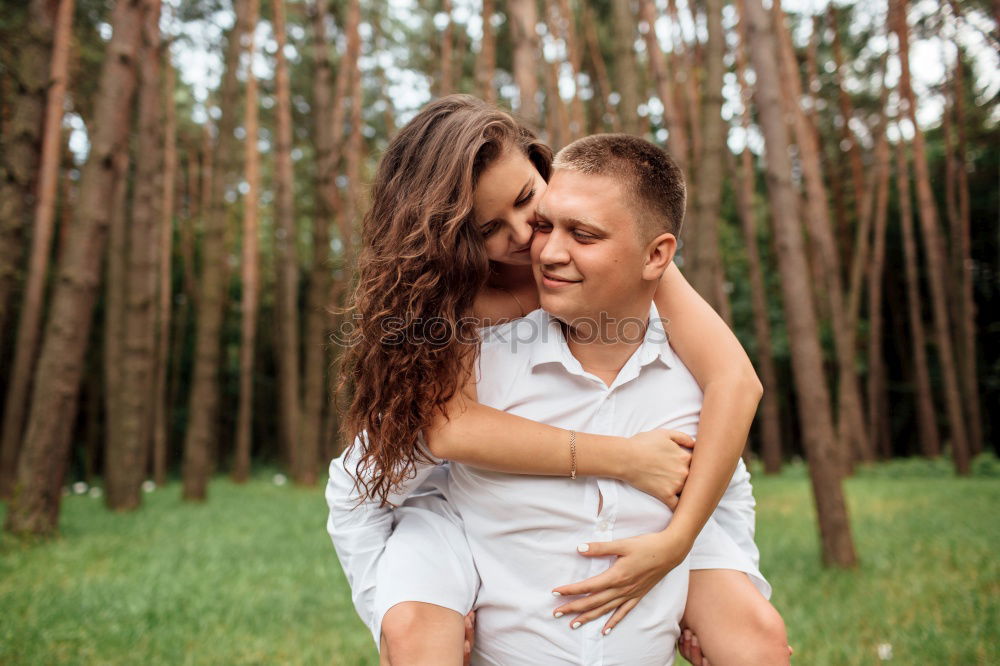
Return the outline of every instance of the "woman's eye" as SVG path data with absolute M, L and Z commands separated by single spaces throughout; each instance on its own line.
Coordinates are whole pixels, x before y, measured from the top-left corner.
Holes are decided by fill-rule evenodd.
M 499 225 L 496 223 L 490 223 L 481 227 L 481 232 L 484 237 L 488 237 L 494 233 L 497 229 Z
M 520 207 L 526 204 L 532 200 L 535 194 L 536 190 L 533 188 L 523 197 L 515 202 L 515 207 Z

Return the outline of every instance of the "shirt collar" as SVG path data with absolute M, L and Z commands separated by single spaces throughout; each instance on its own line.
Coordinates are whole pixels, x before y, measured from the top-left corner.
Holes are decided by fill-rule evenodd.
M 537 334 L 530 346 L 530 367 L 534 370 L 537 366 L 547 363 L 560 363 L 571 372 L 583 373 L 582 366 L 569 350 L 559 320 L 540 308 L 520 321 L 531 322 L 533 328 L 531 332 Z M 655 305 L 650 302 L 649 322 L 641 345 L 626 364 L 627 368 L 636 358 L 640 368 L 658 359 L 668 368 L 675 366 L 675 356 L 669 344 L 669 339 Z

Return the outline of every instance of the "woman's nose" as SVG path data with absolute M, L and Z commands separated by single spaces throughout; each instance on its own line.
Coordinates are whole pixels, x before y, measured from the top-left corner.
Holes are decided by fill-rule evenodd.
M 533 228 L 530 223 L 530 217 L 526 215 L 519 217 L 512 222 L 511 238 L 514 244 L 520 247 L 527 245 L 531 240 L 533 233 Z

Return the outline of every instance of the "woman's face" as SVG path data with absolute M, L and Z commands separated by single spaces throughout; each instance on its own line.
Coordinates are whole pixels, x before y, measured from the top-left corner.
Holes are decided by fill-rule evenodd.
M 545 190 L 546 183 L 532 163 L 520 149 L 513 147 L 508 149 L 481 173 L 473 198 L 473 219 L 484 238 L 487 254 L 491 261 L 513 265 L 531 265 L 530 250 L 536 203 Z

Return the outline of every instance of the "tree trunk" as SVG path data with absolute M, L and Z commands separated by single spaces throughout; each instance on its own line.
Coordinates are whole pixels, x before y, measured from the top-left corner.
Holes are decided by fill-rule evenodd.
M 722 268 L 719 244 L 719 230 L 723 175 L 725 168 L 724 158 L 726 126 L 721 116 L 725 45 L 722 24 L 722 4 L 720 0 L 705 0 L 704 6 L 707 19 L 708 32 L 706 73 L 701 109 L 703 150 L 697 163 L 694 226 L 687 231 L 691 249 L 686 258 L 692 259 L 689 272 L 692 284 L 705 300 L 719 312 L 728 310 L 727 296 L 718 288 L 722 280 Z
M 108 224 L 108 206 L 115 183 L 123 175 L 117 171 L 117 155 L 125 149 L 132 101 L 136 81 L 135 70 L 145 3 L 138 0 L 122 0 L 115 5 L 112 17 L 113 34 L 106 48 L 95 109 L 89 158 L 83 170 L 77 220 L 70 233 L 71 239 L 62 255 L 35 375 L 26 430 L 13 497 L 7 511 L 5 529 L 14 533 L 52 534 L 57 528 L 62 483 L 69 459 L 70 437 L 75 418 L 79 393 Z
M 495 29 L 492 24 L 492 18 L 495 12 L 495 0 L 483 0 L 482 11 L 482 17 L 483 33 L 479 52 L 476 63 L 476 73 L 477 89 L 481 97 L 490 104 L 496 104 L 496 89 L 493 81 L 495 73 L 496 59 Z
M 657 13 L 653 0 L 640 0 L 640 17 L 649 26 L 644 36 L 646 42 L 649 65 L 656 83 L 657 93 L 663 107 L 664 123 L 668 132 L 667 149 L 682 171 L 687 174 L 689 166 L 688 143 L 685 129 L 677 108 L 677 104 L 672 88 L 672 77 L 666 56 L 662 50 L 655 28 Z
M 846 504 L 841 483 L 841 457 L 837 450 L 813 301 L 809 285 L 801 278 L 809 274 L 801 233 L 801 225 L 794 213 L 796 209 L 795 193 L 792 187 L 789 143 L 780 100 L 781 85 L 776 65 L 776 47 L 769 20 L 759 0 L 746 0 L 746 16 L 749 29 L 749 46 L 756 75 L 755 99 L 767 149 L 767 174 L 781 282 L 802 431 L 819 522 L 823 560 L 826 564 L 846 567 L 855 565 L 857 561 L 850 530 Z
M 166 475 L 168 444 L 168 424 L 169 406 L 167 400 L 167 375 L 169 360 L 172 295 L 171 273 L 173 249 L 173 221 L 175 209 L 177 163 L 176 111 L 174 101 L 174 92 L 176 85 L 176 73 L 170 60 L 169 47 L 163 50 L 165 77 L 163 100 L 165 116 L 163 150 L 164 157 L 158 289 L 158 332 L 156 344 L 157 355 L 154 390 L 152 468 L 153 480 L 159 487 L 165 483 Z
M 923 455 L 930 458 L 940 455 L 940 442 L 932 393 L 926 350 L 926 339 L 922 317 L 917 248 L 914 240 L 908 163 L 905 145 L 899 140 L 896 149 L 896 173 L 900 212 L 900 223 L 903 241 L 909 326 L 911 331 L 914 375 L 916 386 L 916 407 L 919 438 Z
M 781 420 L 778 399 L 780 394 L 774 359 L 767 295 L 764 279 L 762 260 L 759 255 L 754 207 L 755 175 L 752 154 L 748 146 L 744 144 L 738 169 L 728 150 L 730 170 L 734 177 L 738 210 L 747 256 L 757 353 L 757 366 L 764 388 L 760 416 L 761 451 L 765 474 L 780 473 L 782 461 Z M 741 6 L 739 25 L 740 40 L 736 52 L 736 69 L 742 104 L 741 122 L 744 132 L 748 134 L 751 122 L 751 91 L 745 79 L 747 34 L 745 12 Z
M 960 291 L 959 306 L 959 337 L 961 354 L 964 403 L 968 409 L 970 454 L 975 455 L 983 451 L 982 418 L 978 387 L 976 349 L 976 305 L 974 300 L 973 279 L 974 264 L 971 254 L 970 225 L 971 221 L 966 142 L 966 129 L 964 109 L 965 92 L 962 48 L 956 44 L 956 65 L 953 81 L 953 88 L 957 142 L 955 158 L 957 180 L 958 224 L 955 235 L 959 258 L 957 263 Z M 952 2 L 953 12 L 958 13 L 957 3 Z
M 638 111 L 640 101 L 639 90 L 638 69 L 635 53 L 635 34 L 636 22 L 630 0 L 619 0 L 611 3 L 614 53 L 613 63 L 617 87 L 620 97 L 618 108 L 623 132 L 639 136 L 643 134 Z
M 454 82 L 452 62 L 453 58 L 453 42 L 454 22 L 452 18 L 452 0 L 441 0 L 441 11 L 446 17 L 447 22 L 441 37 L 439 74 L 437 95 L 443 96 L 454 92 Z
M 258 191 L 260 185 L 258 139 L 259 126 L 258 99 L 258 82 L 250 66 L 245 69 L 246 87 L 244 114 L 244 126 L 246 133 L 244 144 L 244 166 L 247 188 L 243 201 L 241 275 L 242 297 L 241 310 L 240 371 L 236 442 L 232 472 L 232 479 L 238 483 L 247 482 L 250 474 L 252 443 L 252 424 L 254 385 L 254 367 L 259 297 L 259 260 L 257 215 L 258 211 Z M 259 19 L 259 0 L 248 0 L 247 7 L 248 25 L 252 27 L 247 32 L 246 45 L 249 63 L 255 58 L 254 29 Z
M 563 27 L 562 34 L 565 40 L 574 83 L 574 93 L 570 103 L 570 114 L 571 120 L 568 128 L 569 141 L 575 140 L 586 134 L 587 129 L 583 101 L 580 93 L 581 89 L 580 77 L 582 58 L 582 52 L 579 41 L 574 13 L 569 0 L 559 0 L 557 8 L 553 6 L 552 11 L 558 15 L 559 21 Z
M 25 247 L 25 226 L 35 206 L 35 189 L 44 119 L 46 115 L 46 98 L 51 76 L 52 37 L 56 23 L 57 0 L 32 0 L 24 13 L 23 40 L 5 46 L 14 50 L 12 71 L 4 74 L 14 87 L 10 102 L 11 117 L 4 119 L 0 156 L 0 350 L 5 346 L 4 332 L 12 329 L 12 299 L 17 290 Z M 5 19 L 17 15 L 14 10 L 4 9 Z M 13 475 L 14 469 L 0 473 Z
M 519 103 L 516 109 L 521 119 L 534 128 L 540 125 L 540 114 L 536 97 L 538 92 L 537 69 L 540 50 L 536 26 L 538 21 L 536 0 L 507 0 L 513 56 L 513 77 L 519 91 Z
M 891 457 L 892 447 L 880 424 L 885 422 L 891 407 L 887 399 L 883 341 L 882 284 L 885 253 L 890 174 L 890 154 L 883 130 L 877 140 L 875 148 L 875 169 L 878 175 L 874 229 L 873 248 L 868 277 L 869 334 L 868 343 L 868 431 L 872 440 L 872 448 L 885 459 Z
M 592 9 L 588 3 L 583 4 L 583 25 L 586 42 L 598 89 L 603 117 L 601 122 L 595 123 L 598 128 L 608 126 L 615 132 L 621 132 L 621 122 L 617 112 L 610 100 L 612 90 L 605 60 L 601 50 L 600 42 Z
M 852 454 L 862 460 L 871 461 L 873 455 L 866 429 L 855 363 L 855 333 L 847 327 L 839 257 L 829 218 L 828 201 L 822 174 L 820 154 L 815 132 L 799 102 L 802 95 L 799 73 L 780 3 L 775 0 L 773 7 L 774 25 L 779 44 L 783 75 L 792 102 L 795 133 L 806 192 L 806 227 L 817 250 L 815 255 L 819 261 L 819 270 L 828 298 L 838 370 L 837 433 L 844 450 L 842 457 L 845 466 L 849 466 Z
M 242 37 L 246 29 L 244 0 L 236 2 L 236 22 L 228 38 L 219 104 L 221 113 L 218 123 L 218 136 L 212 168 L 204 169 L 207 200 L 203 204 L 202 267 L 196 317 L 194 361 L 182 466 L 183 496 L 185 500 L 201 501 L 206 499 L 208 482 L 213 466 L 213 453 L 218 430 L 217 423 L 219 395 L 220 336 L 223 317 L 224 282 L 226 253 L 225 240 L 227 207 L 224 195 L 238 166 L 236 156 L 238 145 L 234 136 L 238 95 L 236 74 Z
M 15 477 L 18 455 L 21 444 L 32 370 L 35 362 L 43 308 L 44 295 L 55 220 L 55 206 L 60 166 L 63 108 L 67 83 L 67 64 L 74 6 L 74 0 L 61 0 L 57 14 L 48 95 L 45 112 L 45 122 L 39 169 L 37 204 L 35 214 L 27 283 L 19 317 L 14 362 L 6 392 L 2 437 L 0 441 L 0 497 L 10 497 Z
M 297 478 L 301 472 L 301 462 L 298 456 L 299 436 L 300 400 L 298 308 L 298 283 L 297 234 L 294 205 L 293 174 L 291 155 L 293 140 L 291 122 L 291 99 L 288 64 L 284 54 L 285 39 L 285 0 L 273 0 L 274 26 L 277 45 L 275 74 L 277 103 L 276 162 L 276 231 L 277 291 L 276 295 L 277 325 L 277 351 L 279 406 L 279 422 L 282 450 L 288 454 L 293 476 Z
M 926 257 L 937 345 L 945 391 L 946 409 L 950 426 L 951 446 L 957 474 L 964 475 L 970 474 L 970 459 L 966 426 L 950 330 L 943 256 L 943 246 L 930 179 L 923 133 L 916 121 L 916 103 L 910 82 L 907 13 L 905 0 L 892 0 L 895 30 L 899 41 L 899 57 L 901 65 L 900 87 L 906 115 L 913 127 L 914 135 L 913 144 L 918 206 L 922 233 L 927 251 Z
M 161 0 L 147 0 L 143 23 L 143 48 L 140 61 L 140 72 L 135 192 L 131 220 L 128 229 L 128 249 L 125 288 L 124 352 L 122 360 L 120 432 L 108 434 L 105 461 L 106 505 L 113 510 L 133 510 L 141 504 L 141 486 L 146 474 L 153 414 L 156 329 L 156 288 L 158 269 L 160 226 L 162 222 L 162 91 L 159 23 Z

